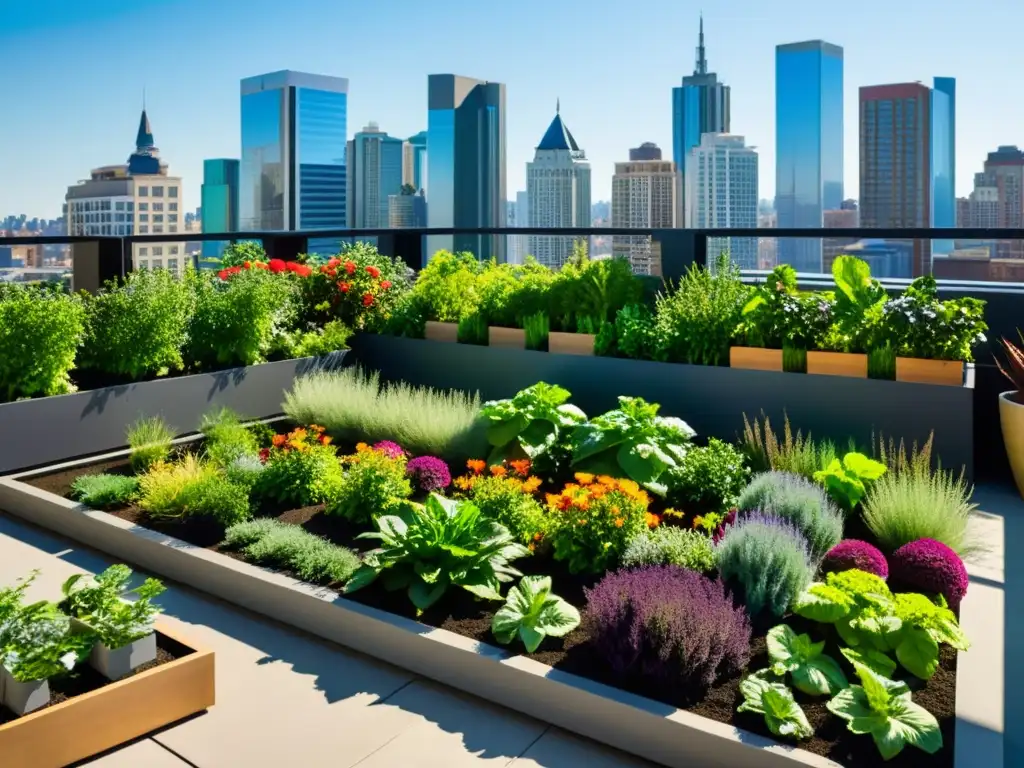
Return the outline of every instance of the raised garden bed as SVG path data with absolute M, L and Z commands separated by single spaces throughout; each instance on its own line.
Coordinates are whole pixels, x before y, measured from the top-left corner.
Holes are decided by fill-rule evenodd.
M 75 675 L 52 682 L 50 704 L 21 718 L 0 707 L 0 753 L 5 768 L 57 768 L 75 763 L 207 709 L 213 705 L 215 697 L 214 654 L 199 647 L 159 621 L 156 626 L 158 655 L 156 661 L 115 682 L 111 682 L 86 665 L 80 665 Z

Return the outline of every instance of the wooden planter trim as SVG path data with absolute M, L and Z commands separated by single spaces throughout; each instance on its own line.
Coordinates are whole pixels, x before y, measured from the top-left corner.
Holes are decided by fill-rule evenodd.
M 594 346 L 596 335 L 560 332 L 550 332 L 548 339 L 548 349 L 550 353 L 573 355 L 594 356 Z
M 452 343 L 456 343 L 458 339 L 458 323 L 446 323 L 435 321 L 427 321 L 425 328 L 425 339 L 433 341 Z
M 489 326 L 488 331 L 488 342 L 490 347 L 497 347 L 521 349 L 525 349 L 525 330 L 515 328 L 495 326 Z
M 0 726 L 0 754 L 4 768 L 58 768 L 81 761 L 211 707 L 215 702 L 214 652 L 201 648 L 158 620 L 155 632 L 194 650 L 191 654 L 4 724 Z
M 730 367 L 739 369 L 771 371 L 783 371 L 783 352 L 780 350 L 752 347 L 730 347 Z
M 807 374 L 841 376 L 855 378 L 867 378 L 867 355 L 858 353 L 846 353 L 815 351 L 807 351 Z
M 964 372 L 965 365 L 963 361 L 952 361 L 896 357 L 896 381 L 951 386 L 963 386 Z

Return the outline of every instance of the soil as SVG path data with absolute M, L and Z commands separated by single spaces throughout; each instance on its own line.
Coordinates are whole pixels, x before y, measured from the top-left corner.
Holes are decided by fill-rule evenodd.
M 640 676 L 615 677 L 603 659 L 592 649 L 585 623 L 564 638 L 546 638 L 538 650 L 529 657 L 555 668 L 607 684 L 776 740 L 760 715 L 735 712 L 743 698 L 737 689 L 742 674 L 723 680 L 705 692 L 657 688 Z M 436 606 L 417 618 L 405 591 L 389 592 L 378 584 L 350 595 L 346 598 L 492 645 L 491 622 L 498 604 L 479 600 L 463 589 L 454 589 Z M 906 677 L 916 700 L 939 720 L 944 747 L 937 755 L 929 755 L 909 745 L 886 765 L 905 767 L 951 768 L 954 758 L 956 651 L 943 645 L 938 670 L 928 683 Z M 816 734 L 798 746 L 848 766 L 877 765 L 881 761 L 871 737 L 850 735 L 842 721 L 826 710 L 827 697 L 817 698 L 794 692 Z M 375 546 L 373 541 L 353 539 L 367 528 L 352 525 L 340 517 L 325 515 L 323 505 L 292 509 L 261 509 L 256 516 L 267 516 L 300 526 L 335 543 L 364 551 Z M 221 548 L 223 528 L 198 520 L 182 522 L 150 521 L 137 506 L 106 510 L 117 517 L 241 560 L 242 554 Z M 569 574 L 562 564 L 539 556 L 513 563 L 524 572 L 552 575 L 555 592 L 578 608 L 586 605 L 585 591 L 600 578 Z M 88 465 L 26 480 L 34 486 L 66 497 L 76 476 L 101 472 L 132 474 L 126 459 Z M 851 681 L 856 679 L 852 669 L 838 651 L 838 637 L 822 637 L 822 630 L 831 633 L 831 628 L 803 623 L 797 616 L 785 619 L 797 632 L 809 632 L 814 639 L 828 639 L 828 651 L 843 667 Z M 749 670 L 758 670 L 768 666 L 764 627 L 755 628 Z M 849 520 L 848 537 L 871 539 L 858 518 Z
M 47 705 L 33 712 L 38 712 L 90 692 L 109 686 L 112 682 L 91 667 L 84 661 L 69 675 L 50 680 L 50 700 Z M 157 657 L 155 661 L 138 667 L 122 681 L 148 670 L 188 656 L 193 650 L 157 632 Z M 19 719 L 18 715 L 0 705 L 0 726 Z

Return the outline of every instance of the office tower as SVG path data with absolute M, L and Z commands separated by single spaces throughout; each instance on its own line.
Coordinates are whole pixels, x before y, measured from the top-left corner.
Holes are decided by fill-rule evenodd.
M 241 83 L 241 155 L 239 197 L 240 224 L 244 231 L 289 231 L 346 228 L 347 189 L 346 156 L 348 79 L 285 70 L 243 79 Z M 337 247 L 337 240 L 310 240 L 310 252 L 329 251 Z
M 956 226 L 955 167 L 956 111 L 956 79 L 948 77 L 935 77 L 933 81 L 932 100 L 932 226 L 944 228 Z M 947 252 L 944 247 L 933 243 L 933 251 L 938 252 Z
M 1024 153 L 1017 146 L 999 146 L 996 151 L 988 153 L 984 166 L 984 173 L 988 178 L 987 185 L 996 188 L 998 196 L 997 228 L 1024 228 Z M 1024 241 L 1000 240 L 997 245 L 998 258 L 1024 258 Z
M 403 145 L 403 154 L 402 183 L 413 186 L 417 190 L 426 190 L 426 157 L 427 131 L 421 131 L 405 141 Z
M 427 204 L 421 190 L 417 191 L 410 185 L 403 185 L 399 194 L 393 194 L 388 196 L 388 216 L 387 225 L 391 228 L 425 228 L 427 224 Z
M 516 191 L 515 200 L 512 204 L 514 212 L 514 225 L 511 218 L 509 225 L 519 228 L 529 227 L 529 214 L 528 191 Z M 509 263 L 520 264 L 525 263 L 525 257 L 531 255 L 529 251 L 529 237 L 525 235 L 514 235 L 508 237 L 510 253 L 509 258 Z
M 686 178 L 687 186 L 686 227 L 700 229 L 740 228 L 756 229 L 758 221 L 758 155 L 754 149 L 745 145 L 744 136 L 706 133 L 702 136 L 700 145 L 692 150 L 687 160 Z M 723 252 L 728 252 L 731 260 L 742 269 L 756 269 L 758 262 L 758 243 L 756 238 L 708 238 L 707 250 L 709 265 Z
M 696 52 L 696 64 L 692 75 L 683 77 L 681 86 L 673 88 L 673 158 L 680 176 L 677 194 L 677 210 L 676 219 L 681 226 L 685 216 L 685 170 L 687 157 L 693 148 L 700 144 L 701 135 L 705 133 L 730 133 L 730 88 L 719 81 L 715 73 L 709 72 L 704 41 L 703 20 L 701 15 L 699 30 L 699 42 Z
M 403 183 L 403 141 L 380 130 L 376 123 L 371 122 L 359 132 L 347 144 L 347 211 L 346 220 L 350 228 L 363 229 L 374 229 L 387 228 L 389 219 L 389 195 L 401 195 Z
M 210 159 L 204 161 L 204 174 L 201 192 L 202 212 L 201 231 L 205 233 L 223 233 L 239 231 L 238 195 L 240 162 L 236 159 Z M 230 241 L 203 241 L 201 251 L 203 258 L 219 258 Z
M 843 196 L 843 51 L 841 47 L 819 40 L 776 46 L 776 207 L 778 228 L 822 228 L 824 211 L 839 209 Z M 778 262 L 791 264 L 798 272 L 820 272 L 822 267 L 821 240 L 812 238 L 786 238 L 778 243 Z
M 106 166 L 92 170 L 91 177 L 68 188 L 65 200 L 68 235 L 121 236 L 182 233 L 181 206 L 182 178 L 168 176 L 168 166 L 159 156 L 146 110 L 142 110 L 134 151 L 126 164 Z M 186 265 L 184 241 L 175 237 L 165 242 L 133 243 L 132 257 L 135 268 L 162 268 L 181 273 Z
M 659 160 L 616 163 L 612 181 L 611 226 L 625 228 L 670 229 L 677 225 L 677 212 L 678 172 L 673 162 Z M 612 237 L 612 256 L 629 259 L 636 274 L 660 274 L 660 253 L 652 249 L 651 237 L 645 236 L 627 236 L 617 235 Z
M 535 150 L 534 160 L 527 163 L 527 193 L 529 200 L 529 226 L 548 228 L 577 228 L 590 226 L 591 194 L 591 169 L 585 155 L 560 117 L 560 105 L 556 103 L 556 115 Z M 554 269 L 560 268 L 571 256 L 574 244 L 572 238 L 564 236 L 547 236 L 529 235 L 529 251 L 539 263 Z
M 629 162 L 652 161 L 660 161 L 662 158 L 662 153 L 660 148 L 652 142 L 644 142 L 638 147 L 629 149 Z
M 429 228 L 500 228 L 505 220 L 506 171 L 505 85 L 448 74 L 428 75 L 427 183 Z M 428 237 L 426 257 L 441 249 L 473 252 L 479 259 L 505 261 L 505 244 L 502 236 L 455 235 Z
M 852 229 L 860 227 L 860 213 L 855 201 L 848 200 L 843 202 L 842 207 L 836 210 L 827 210 L 823 212 L 823 227 L 827 229 Z M 859 238 L 827 238 L 822 239 L 823 260 L 822 271 L 827 274 L 831 274 L 834 261 L 836 256 L 845 253 L 848 246 L 858 242 Z

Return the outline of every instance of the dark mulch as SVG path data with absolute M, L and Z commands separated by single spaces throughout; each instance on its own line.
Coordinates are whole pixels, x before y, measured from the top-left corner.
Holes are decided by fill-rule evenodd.
M 84 662 L 70 675 L 51 680 L 49 684 L 51 694 L 49 703 L 37 711 L 41 711 L 87 693 L 109 686 L 112 682 Z M 123 680 L 192 654 L 193 650 L 170 638 L 157 633 L 157 659 L 153 662 L 138 667 Z M 19 716 L 0 705 L 0 725 L 16 720 Z

